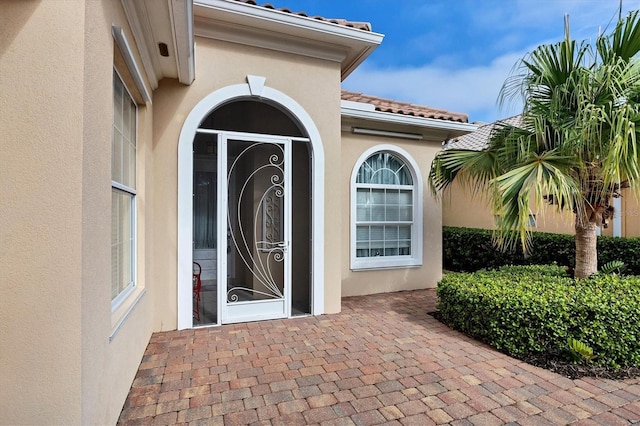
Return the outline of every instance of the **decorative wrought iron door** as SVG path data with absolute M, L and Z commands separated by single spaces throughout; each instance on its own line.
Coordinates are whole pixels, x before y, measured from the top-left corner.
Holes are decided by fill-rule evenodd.
M 226 223 L 227 237 L 226 286 L 220 293 L 223 303 L 223 323 L 289 317 L 289 296 L 290 264 L 289 260 L 290 188 L 289 179 L 290 143 L 288 139 L 272 137 L 235 136 L 222 139 L 227 154 L 226 163 L 227 178 L 226 189 Z

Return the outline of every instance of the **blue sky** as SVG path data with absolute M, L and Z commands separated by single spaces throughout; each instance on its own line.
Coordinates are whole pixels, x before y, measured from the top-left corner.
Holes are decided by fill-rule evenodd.
M 500 88 L 517 61 L 540 44 L 559 42 L 563 36 L 565 14 L 569 14 L 572 38 L 592 40 L 598 35 L 599 28 L 612 28 L 617 19 L 620 0 L 271 0 L 274 5 L 325 17 L 371 22 L 373 31 L 386 35 L 383 42 L 361 66 L 342 83 L 344 89 L 466 113 L 471 121 L 492 121 L 518 113 L 521 107 L 517 102 L 499 108 L 496 102 Z M 623 14 L 640 7 L 640 0 L 622 0 Z

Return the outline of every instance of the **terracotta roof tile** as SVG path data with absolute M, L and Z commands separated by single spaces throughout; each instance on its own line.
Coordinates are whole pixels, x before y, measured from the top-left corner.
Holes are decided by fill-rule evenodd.
M 485 124 L 477 128 L 477 130 L 454 139 L 450 139 L 444 146 L 444 149 L 460 149 L 480 151 L 488 147 L 489 140 L 492 135 L 493 131 L 497 124 L 517 127 L 522 125 L 522 119 L 521 115 L 517 115 L 508 118 Z
M 270 3 L 259 4 L 254 0 L 234 0 L 242 3 L 257 6 L 290 14 L 331 23 L 343 26 L 371 32 L 372 30 L 370 23 L 366 22 L 349 21 L 345 19 L 337 19 L 327 18 L 320 16 L 310 16 L 303 11 L 295 12 L 288 8 L 283 7 L 279 8 Z
M 468 118 L 467 114 L 452 112 L 445 110 L 399 101 L 343 90 L 341 96 L 343 100 L 373 104 L 376 111 L 387 112 L 397 114 L 427 118 L 466 123 L 468 122 Z

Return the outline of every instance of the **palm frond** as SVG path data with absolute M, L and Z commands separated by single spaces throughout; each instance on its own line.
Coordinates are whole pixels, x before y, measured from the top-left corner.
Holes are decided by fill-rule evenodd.
M 581 189 L 572 172 L 576 166 L 575 158 L 560 155 L 554 151 L 548 151 L 541 154 L 532 154 L 526 162 L 494 179 L 493 183 L 498 195 L 494 205 L 495 212 L 501 216 L 498 241 L 503 246 L 513 245 L 513 239 L 511 231 L 515 231 L 523 247 L 528 248 L 530 240 L 528 224 L 532 201 L 536 209 L 540 208 L 548 197 L 552 196 L 559 208 L 571 209 L 575 208 L 576 200 L 581 199 Z
M 439 152 L 434 159 L 429 174 L 429 185 L 433 194 L 436 195 L 441 191 L 447 188 L 457 178 L 462 185 L 472 190 L 472 196 L 483 190 L 488 182 L 497 174 L 497 165 L 495 154 L 489 150 L 480 151 L 457 149 L 451 149 Z
M 628 14 L 626 18 L 617 23 L 617 24 L 611 35 L 599 37 L 596 42 L 597 52 L 604 62 L 612 61 L 616 56 L 626 61 L 630 60 L 633 57 L 640 51 L 640 20 L 638 15 L 638 11 L 634 11 Z

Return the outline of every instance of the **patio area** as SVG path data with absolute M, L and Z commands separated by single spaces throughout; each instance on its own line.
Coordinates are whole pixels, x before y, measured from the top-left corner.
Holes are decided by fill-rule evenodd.
M 499 425 L 503 424 L 538 425 L 576 424 L 585 425 L 627 425 L 640 422 L 640 379 L 618 381 L 590 378 L 572 380 L 511 358 L 448 328 L 426 313 L 435 310 L 436 298 L 434 289 L 344 298 L 340 314 L 241 324 L 191 330 L 156 333 L 152 336 L 119 420 L 119 424 L 294 425 L 367 425 L 380 424 L 413 425 L 448 424 Z

